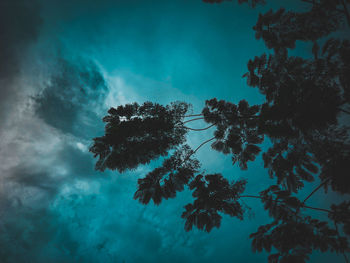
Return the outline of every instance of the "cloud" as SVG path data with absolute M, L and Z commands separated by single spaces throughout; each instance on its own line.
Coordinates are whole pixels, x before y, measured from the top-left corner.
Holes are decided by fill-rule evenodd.
M 57 209 L 51 208 L 54 201 L 60 198 L 67 188 L 73 191 L 75 185 L 88 184 L 90 188 L 100 175 L 94 172 L 92 156 L 86 151 L 87 143 L 98 129 L 96 123 L 101 123 L 98 111 L 104 104 L 104 98 L 107 88 L 103 78 L 94 63 L 89 60 L 79 60 L 75 61 L 56 57 L 56 66 L 44 64 L 45 70 L 44 78 L 39 75 L 34 77 L 23 69 L 18 73 L 8 71 L 8 78 L 14 78 L 13 83 L 8 82 L 11 89 L 14 83 L 21 96 L 17 95 L 13 89 L 8 91 L 16 102 L 11 108 L 5 107 L 1 108 L 2 114 L 6 115 L 8 121 L 1 126 L 0 155 L 0 257 L 2 262 L 25 262 L 29 259 L 34 262 L 76 262 L 79 250 L 79 236 L 75 236 L 71 228 L 74 223 L 67 219 L 63 220 Z M 77 187 L 78 191 L 86 193 L 86 189 Z M 34 92 L 34 97 L 27 96 Z M 34 87 L 28 87 L 29 82 Z M 66 206 L 70 207 L 69 201 Z
M 75 136 L 83 138 L 90 139 L 94 136 L 93 132 L 95 131 L 96 123 L 100 122 L 100 118 L 97 114 L 96 109 L 104 109 L 104 102 L 108 89 L 104 77 L 96 65 L 91 60 L 85 60 L 81 58 L 73 62 L 63 58 L 58 58 L 57 63 L 53 66 L 54 70 L 43 90 L 39 95 L 35 97 L 36 105 L 36 114 L 48 124 L 64 133 L 69 133 Z
M 20 0 L 3 0 L 0 4 L 0 87 L 0 121 L 3 123 L 6 117 L 6 110 L 13 102 L 14 98 L 18 92 L 16 88 L 13 84 L 14 79 L 22 68 L 20 66 L 22 57 L 25 56 L 28 46 L 32 44 L 37 39 L 42 21 L 40 17 L 40 6 L 37 0 L 32 1 Z
M 177 238 L 172 234 L 183 232 L 183 227 L 180 223 L 175 231 L 170 226 L 173 221 L 167 221 L 156 208 L 146 209 L 132 199 L 137 177 L 130 174 L 116 178 L 116 174 L 109 172 L 102 174 L 94 171 L 94 161 L 87 149 L 90 139 L 104 127 L 100 119 L 106 108 L 107 97 L 113 95 L 115 101 L 122 100 L 115 91 L 120 87 L 122 93 L 129 97 L 127 85 L 116 85 L 110 90 L 100 70 L 91 60 L 59 58 L 44 79 L 38 78 L 35 99 L 23 96 L 16 106 L 16 111 L 9 114 L 10 121 L 4 127 L 0 144 L 0 194 L 0 210 L 4 212 L 0 213 L 0 257 L 3 262 L 25 262 L 29 259 L 36 262 L 112 262 L 126 260 L 126 262 L 153 262 L 166 253 L 166 249 L 170 251 Z M 170 208 L 170 212 L 182 207 L 177 205 Z M 20 87 L 24 87 L 25 79 Z

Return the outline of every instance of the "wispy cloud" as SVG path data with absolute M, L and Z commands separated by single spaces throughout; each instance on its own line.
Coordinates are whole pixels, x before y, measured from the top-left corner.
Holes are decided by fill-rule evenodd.
M 0 122 L 4 123 L 7 118 L 6 113 L 8 108 L 12 106 L 19 92 L 15 84 L 15 78 L 20 70 L 21 59 L 25 54 L 29 45 L 30 45 L 37 39 L 42 21 L 40 17 L 40 4 L 35 0 L 30 2 L 21 0 L 5 0 L 0 2 L 0 88 Z

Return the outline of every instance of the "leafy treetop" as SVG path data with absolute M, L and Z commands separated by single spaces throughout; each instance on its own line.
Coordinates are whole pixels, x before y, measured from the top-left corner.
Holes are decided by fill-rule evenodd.
M 283 9 L 260 14 L 255 28 L 257 39 L 262 39 L 274 52 L 257 56 L 248 62 L 248 72 L 244 75 L 248 85 L 259 90 L 266 100 L 260 105 L 250 105 L 245 99 L 236 104 L 214 98 L 206 101 L 201 114 L 190 114 L 190 104 L 178 101 L 166 106 L 148 102 L 141 105 L 135 103 L 111 108 L 103 120 L 106 124 L 105 135 L 95 138 L 90 150 L 98 160 L 95 168 L 102 171 L 107 168 L 121 172 L 134 169 L 142 164 L 147 164 L 156 159 L 164 157 L 163 163 L 138 181 L 138 188 L 133 197 L 146 205 L 152 200 L 157 206 L 163 199 L 176 198 L 176 193 L 188 187 L 194 198 L 193 203 L 186 205 L 182 217 L 185 221 L 185 230 L 189 232 L 194 226 L 208 232 L 220 225 L 223 214 L 243 220 L 246 207 L 241 199 L 251 198 L 260 199 L 273 221 L 269 224 L 260 226 L 256 232 L 251 234 L 253 251 L 267 250 L 270 254 L 268 262 L 306 262 L 313 250 L 341 252 L 348 263 L 347 254 L 350 250 L 348 240 L 350 233 L 350 202 L 345 201 L 327 208 L 310 207 L 307 203 L 313 194 L 323 188 L 339 194 L 350 194 L 350 182 L 349 178 L 350 156 L 349 128 L 344 120 L 348 119 L 350 98 L 350 41 L 336 33 L 350 23 L 348 7 L 350 0 L 300 0 L 310 6 L 305 12 L 287 11 Z M 274 184 L 254 195 L 245 194 L 246 178 L 230 182 L 219 173 L 205 174 L 194 154 L 203 146 L 211 142 L 212 149 L 231 156 L 233 164 L 238 164 L 241 169 L 248 169 L 248 163 L 254 161 L 261 150 L 261 143 L 268 137 L 271 145 L 262 155 L 269 177 L 277 179 Z M 186 143 L 186 136 L 189 131 L 202 131 L 213 127 L 213 136 L 193 150 Z M 290 56 L 287 51 L 295 46 L 298 41 L 310 42 L 313 46 L 309 57 Z M 306 183 L 315 181 L 317 177 L 320 183 L 306 198 L 301 199 L 298 193 Z M 329 215 L 327 222 L 313 217 L 306 211 L 315 211 Z M 191 122 L 201 120 L 208 124 L 207 128 L 197 129 L 189 127 Z M 265 2 L 260 0 L 238 0 L 239 3 L 247 3 L 254 7 Z M 219 3 L 224 0 L 203 0 L 204 2 Z

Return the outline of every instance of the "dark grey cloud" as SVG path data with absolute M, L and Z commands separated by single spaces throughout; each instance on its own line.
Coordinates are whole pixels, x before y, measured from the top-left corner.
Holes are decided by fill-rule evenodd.
M 58 129 L 64 133 L 69 133 L 82 138 L 90 139 L 95 135 L 94 132 L 98 126 L 96 124 L 101 122 L 100 116 L 97 117 L 96 108 L 103 108 L 103 104 L 108 90 L 104 77 L 96 65 L 91 60 L 85 60 L 81 58 L 75 61 L 70 61 L 63 58 L 59 58 L 53 67 L 54 69 L 43 91 L 35 97 L 36 105 L 36 114 L 48 124 Z
M 0 121 L 2 122 L 6 115 L 6 111 L 11 103 L 17 91 L 13 84 L 14 79 L 20 70 L 21 59 L 25 54 L 29 45 L 33 43 L 37 39 L 42 21 L 40 17 L 40 6 L 37 0 L 30 1 L 22 0 L 2 0 L 0 3 L 0 80 Z
M 82 261 L 80 251 L 81 247 L 77 233 L 81 230 L 75 230 L 80 221 L 74 216 L 66 218 L 60 210 L 53 207 L 56 200 L 61 200 L 65 188 L 74 190 L 75 185 L 80 181 L 88 184 L 92 181 L 98 181 L 99 174 L 94 172 L 94 165 L 92 156 L 87 152 L 85 144 L 98 129 L 96 124 L 101 122 L 96 112 L 99 108 L 103 108 L 103 102 L 108 89 L 101 73 L 93 62 L 80 59 L 76 61 L 55 57 L 56 63 L 51 63 L 44 73 L 48 77 L 43 80 L 37 76 L 37 95 L 33 99 L 29 97 L 20 99 L 18 104 L 13 107 L 17 113 L 11 113 L 11 121 L 6 124 L 2 130 L 0 146 L 0 262 L 64 262 L 94 262 L 87 258 Z M 75 211 L 75 205 L 72 200 L 80 197 L 81 193 L 71 198 L 64 198 L 58 203 L 65 209 Z M 46 82 L 41 93 L 38 88 Z M 10 109 L 5 107 L 6 113 L 10 113 Z M 22 85 L 19 90 L 27 88 Z M 84 231 L 89 232 L 86 225 Z M 83 200 L 90 200 L 87 196 Z M 85 190 L 76 190 L 81 192 Z
M 34 209 L 22 206 L 13 209 L 6 212 L 6 216 L 0 221 L 0 254 L 1 262 L 5 263 L 22 262 L 75 262 L 74 257 L 78 243 L 72 236 L 66 225 L 58 223 L 59 214 L 44 208 L 38 209 Z
M 48 171 L 33 171 L 33 167 L 17 167 L 11 171 L 11 174 L 9 178 L 6 178 L 7 180 L 18 184 L 25 189 L 27 187 L 36 188 L 41 191 L 46 193 L 50 199 L 58 192 L 58 185 L 60 184 L 58 178 L 51 177 Z
M 24 162 L 23 164 L 19 164 L 7 171 L 7 177 L 3 176 L 7 183 L 11 183 L 22 189 L 34 189 L 44 195 L 48 203 L 58 194 L 61 189 L 62 185 L 71 183 L 78 179 L 96 179 L 100 174 L 94 171 L 93 159 L 91 154 L 76 147 L 69 143 L 63 142 L 59 150 L 51 152 L 55 160 L 54 163 L 49 163 L 45 164 L 45 160 L 41 162 Z M 42 158 L 39 153 L 35 153 L 38 159 Z M 16 200 L 22 203 L 21 198 L 24 196 L 21 196 Z M 60 167 L 65 171 L 59 171 Z
M 19 141 L 15 139 L 4 147 L 15 148 L 14 154 L 18 159 L 13 161 L 6 169 L 0 168 L 0 262 L 29 262 L 55 262 L 91 262 L 95 261 L 91 259 L 79 260 L 81 249 L 89 248 L 90 244 L 80 245 L 81 234 L 89 233 L 91 222 L 87 221 L 82 224 L 81 217 L 85 217 L 91 208 L 91 202 L 96 196 L 80 188 L 81 183 L 88 185 L 94 181 L 98 183 L 99 174 L 94 174 L 92 157 L 87 153 L 76 146 L 76 141 L 61 134 L 61 138 L 54 139 L 60 133 L 55 132 L 47 138 L 41 138 L 41 143 L 33 138 L 33 134 L 38 133 L 40 139 L 40 129 L 45 129 L 46 124 L 37 119 L 41 126 L 35 125 L 31 127 L 27 126 L 26 135 Z M 47 152 L 35 146 L 40 143 L 47 147 Z M 8 150 L 3 148 L 0 154 L 0 161 Z M 28 144 L 28 147 L 22 147 L 17 144 Z M 8 132 L 19 132 L 14 128 Z M 46 127 L 45 134 L 51 127 Z M 35 123 L 35 118 L 30 120 Z

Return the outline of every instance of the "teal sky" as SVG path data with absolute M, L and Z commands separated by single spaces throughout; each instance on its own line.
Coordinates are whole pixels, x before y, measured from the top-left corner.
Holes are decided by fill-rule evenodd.
M 234 102 L 246 99 L 252 104 L 260 103 L 263 99 L 256 90 L 248 87 L 242 76 L 246 71 L 246 64 L 249 59 L 266 51 L 263 42 L 255 39 L 253 28 L 259 13 L 278 6 L 279 1 L 271 1 L 270 5 L 254 9 L 232 2 L 217 4 L 205 4 L 201 0 L 137 1 L 50 0 L 44 1 L 4 0 L 0 5 L 2 48 L 5 52 L 0 56 L 2 97 L 0 103 L 0 175 L 0 262 L 244 262 L 267 262 L 265 253 L 256 254 L 251 251 L 249 234 L 256 231 L 257 226 L 271 222 L 258 201 L 250 200 L 245 201 L 252 209 L 243 222 L 233 218 L 224 217 L 221 228 L 213 230 L 210 234 L 195 230 L 184 232 L 184 222 L 180 217 L 184 206 L 192 200 L 190 192 L 184 191 L 174 199 L 165 201 L 157 207 L 152 204 L 144 207 L 132 198 L 136 188 L 137 180 L 157 165 L 159 161 L 124 174 L 107 171 L 103 173 L 94 171 L 94 160 L 87 150 L 94 137 L 102 135 L 104 127 L 101 120 L 109 107 L 131 102 L 153 101 L 165 104 L 178 100 L 192 103 L 195 113 L 200 112 L 205 100 L 214 97 Z M 256 194 L 270 182 L 260 157 L 244 172 L 232 166 L 229 158 L 214 152 L 208 146 L 196 154 L 208 173 L 219 172 L 231 179 L 248 178 L 247 194 Z M 209 131 L 189 135 L 189 143 L 193 148 L 211 136 Z M 331 254 L 321 255 L 315 254 L 310 262 L 335 262 L 339 257 Z M 328 202 L 315 194 L 313 202 L 321 207 Z M 192 127 L 204 127 L 199 122 Z

